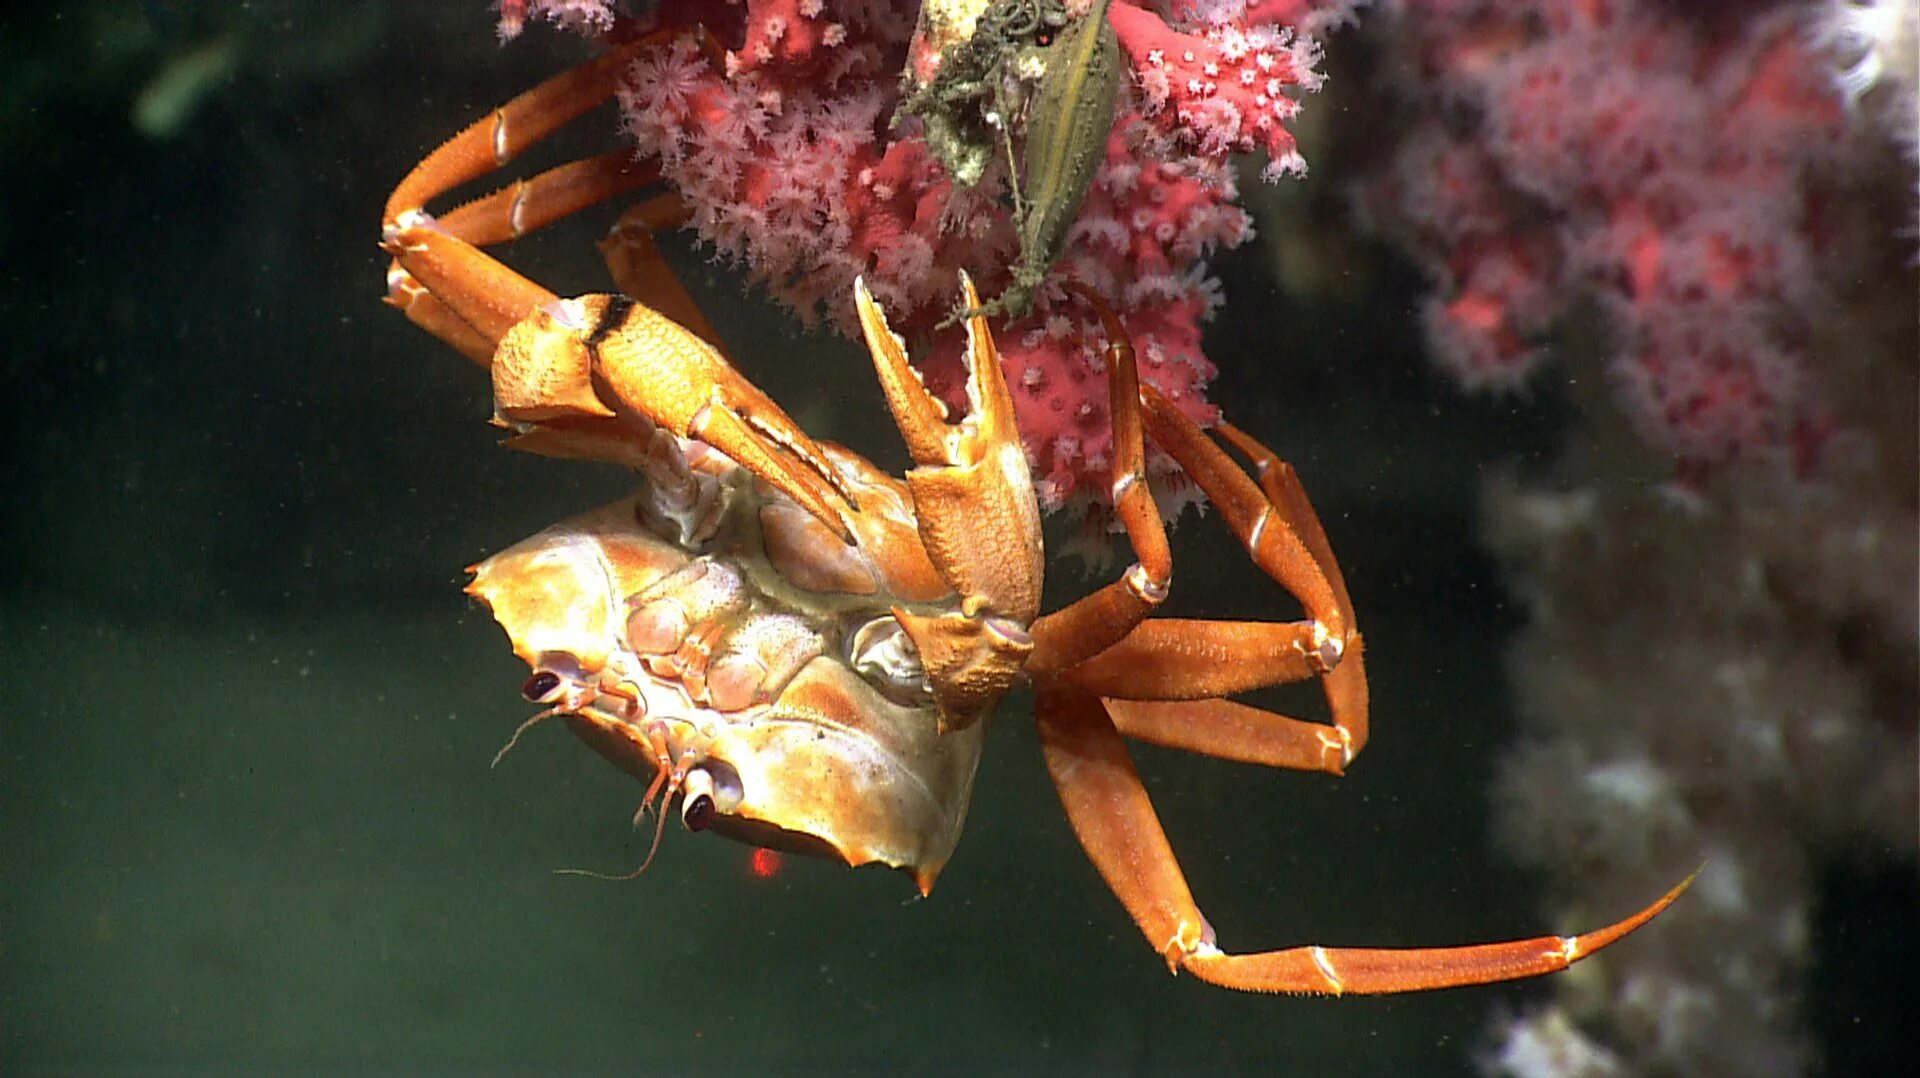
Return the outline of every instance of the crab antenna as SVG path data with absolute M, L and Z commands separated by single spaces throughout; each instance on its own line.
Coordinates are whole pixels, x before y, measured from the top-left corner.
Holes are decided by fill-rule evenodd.
M 671 786 L 657 813 L 657 822 L 648 852 L 639 865 L 628 873 L 617 875 L 605 874 L 591 870 L 564 868 L 555 870 L 555 874 L 584 876 L 609 882 L 627 882 L 638 878 L 649 868 L 661 844 L 666 814 L 664 810 L 665 802 L 672 797 Z M 636 810 L 632 818 L 632 825 L 636 827 L 652 802 L 652 796 L 650 792 Z
M 593 870 L 572 868 L 560 868 L 554 870 L 555 874 L 560 875 L 581 876 L 609 882 L 629 882 L 637 878 L 646 870 L 651 859 L 651 853 L 647 861 L 643 861 L 640 866 L 628 873 L 617 875 L 601 873 Z
M 490 769 L 496 768 L 501 761 L 517 744 L 521 737 L 528 729 L 545 720 L 561 714 L 558 708 L 549 708 L 531 717 L 518 726 L 504 746 L 497 752 L 490 765 Z
M 634 873 L 636 877 L 649 867 L 661 845 L 667 813 L 667 808 L 678 789 L 679 783 L 677 774 L 674 779 L 669 781 L 668 787 L 658 804 L 656 812 L 656 822 L 648 853 Z
M 665 790 L 658 803 L 656 824 L 652 841 L 648 854 L 634 874 L 643 873 L 651 863 L 661 844 L 668 808 L 675 796 L 681 793 L 694 758 L 692 751 L 683 751 L 681 757 L 674 765 Z

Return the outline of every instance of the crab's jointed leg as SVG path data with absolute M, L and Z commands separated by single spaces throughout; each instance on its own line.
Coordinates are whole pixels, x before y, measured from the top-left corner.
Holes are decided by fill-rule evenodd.
M 429 232 L 411 260 L 444 290 L 446 298 L 429 289 L 396 259 L 389 272 L 389 304 L 399 308 L 412 322 L 447 341 L 482 367 L 489 367 L 501 333 L 495 333 L 500 321 L 525 305 L 527 312 L 554 300 L 551 294 L 475 249 L 509 241 L 611 198 L 660 181 L 658 166 L 640 164 L 629 151 L 619 150 L 553 168 L 455 208 L 433 222 L 440 232 L 460 242 L 440 243 Z M 509 310 L 491 311 L 489 303 L 461 297 L 466 286 L 481 296 L 502 301 Z M 657 303 L 657 297 L 640 294 L 635 297 Z M 470 317 L 488 329 L 476 328 Z
M 1620 939 L 1665 910 L 1691 882 L 1691 877 L 1634 915 L 1594 932 L 1468 946 L 1410 949 L 1299 947 L 1254 954 L 1222 953 L 1199 910 L 1119 734 L 1097 698 L 1065 685 L 1041 690 L 1038 725 L 1046 760 L 1073 828 L 1092 861 L 1149 940 L 1175 970 L 1185 969 L 1209 983 L 1242 990 L 1332 995 L 1406 992 L 1519 979 L 1561 970 Z
M 554 298 L 553 294 L 475 249 L 491 240 L 511 238 L 626 189 L 608 181 L 630 162 L 631 154 L 609 155 L 556 168 L 474 204 L 480 208 L 459 224 L 476 229 L 471 236 L 432 220 L 423 207 L 447 192 L 492 173 L 612 96 L 625 65 L 641 52 L 668 39 L 666 34 L 641 37 L 531 88 L 454 135 L 415 166 L 391 193 L 383 214 L 383 245 L 397 260 L 389 275 L 390 301 L 412 315 L 413 301 L 424 291 L 480 336 L 497 343 L 509 327 Z M 493 221 L 503 218 L 517 223 L 508 236 L 490 237 Z M 442 320 L 430 314 L 414 319 L 436 333 Z M 503 215 L 485 208 L 503 198 L 509 210 Z M 547 191 L 572 192 L 575 198 L 549 198 Z
M 1108 587 L 1034 622 L 1035 653 L 1027 668 L 1037 680 L 1060 676 L 1097 695 L 1139 702 L 1115 707 L 1115 719 L 1127 736 L 1226 758 L 1339 774 L 1366 739 L 1366 681 L 1350 601 L 1320 523 L 1290 467 L 1238 429 L 1222 424 L 1226 439 L 1253 459 L 1261 482 L 1257 488 L 1209 438 L 1155 392 L 1140 390 L 1133 351 L 1118 316 L 1096 296 L 1072 285 L 1097 310 L 1106 331 L 1114 446 L 1113 487 L 1115 509 L 1140 560 Z M 1165 530 L 1144 482 L 1142 403 L 1158 409 L 1156 436 L 1219 502 L 1229 524 L 1270 575 L 1309 599 L 1324 616 L 1289 624 L 1207 621 L 1146 621 L 1166 595 L 1171 573 Z M 1215 698 L 1246 690 L 1324 676 L 1336 724 L 1308 723 Z
M 1031 628 L 1036 646 L 1027 671 L 1037 679 L 1072 667 L 1118 643 L 1152 614 L 1168 594 L 1173 564 L 1164 524 L 1147 484 L 1137 368 L 1134 351 L 1117 315 L 1094 295 L 1075 284 L 1068 287 L 1090 299 L 1102 320 L 1108 341 L 1103 353 L 1109 381 L 1112 434 L 1111 497 L 1116 512 L 1138 559 L 1116 581 L 1058 611 L 1039 618 Z
M 645 35 L 528 91 L 459 133 L 420 163 L 396 188 L 386 207 L 382 245 L 395 259 L 389 274 L 389 302 L 493 371 L 497 418 L 523 428 L 564 427 L 588 446 L 618 441 L 618 429 L 630 416 L 641 416 L 680 437 L 704 440 L 796 500 L 846 543 L 853 538 L 842 514 L 858 509 L 825 453 L 769 398 L 738 374 L 711 343 L 703 320 L 692 330 L 670 316 L 693 309 L 681 288 L 659 286 L 656 272 L 646 275 L 651 297 L 666 296 L 667 313 L 613 295 L 563 300 L 482 252 L 478 245 L 513 238 L 595 203 L 657 179 L 657 173 L 610 154 L 556 168 L 478 200 L 437 221 L 423 209 L 427 201 L 494 170 L 613 95 L 624 67 L 638 52 L 667 43 L 678 30 Z M 647 202 L 625 221 L 635 228 L 674 218 L 675 203 Z M 642 277 L 637 261 L 623 256 L 651 245 L 630 234 L 616 251 L 630 280 Z
M 1182 732 L 1174 715 L 1198 722 L 1259 723 L 1267 747 L 1251 751 L 1259 758 L 1291 767 L 1340 773 L 1368 741 L 1368 705 L 1363 639 L 1356 627 L 1347 590 L 1318 519 L 1292 471 L 1251 438 L 1229 426 L 1227 438 L 1265 468 L 1258 486 L 1221 448 L 1159 393 L 1146 386 L 1141 394 L 1148 431 L 1201 486 L 1260 567 L 1302 600 L 1309 618 L 1293 623 L 1167 619 L 1146 620 L 1110 648 L 1056 675 L 1084 691 L 1108 699 L 1156 702 L 1150 707 L 1120 707 L 1117 721 L 1146 740 L 1239 760 L 1220 733 Z M 1318 677 L 1329 702 L 1331 726 L 1309 723 L 1238 705 L 1224 706 L 1212 698 Z M 1302 751 L 1274 756 L 1280 744 L 1299 744 Z
M 1199 427 L 1159 392 L 1148 386 L 1142 388 L 1143 417 L 1148 434 L 1197 482 L 1258 566 L 1300 600 L 1310 620 L 1316 660 L 1330 669 L 1338 664 L 1348 641 L 1353 636 L 1351 603 L 1320 524 L 1297 481 L 1283 497 L 1272 499 Z
M 1101 699 L 1115 728 L 1126 738 L 1229 761 L 1342 776 L 1351 760 L 1349 736 L 1338 726 L 1295 718 L 1221 697 L 1195 700 L 1130 700 L 1110 697 Z
M 662 256 L 654 239 L 656 233 L 677 229 L 686 223 L 691 211 L 678 192 L 662 192 L 627 208 L 597 246 L 620 293 L 639 301 L 687 329 L 725 356 L 727 352 L 715 331 L 678 276 Z
M 1245 990 L 1325 994 L 1401 992 L 1508 980 L 1561 970 L 1637 929 L 1677 898 L 1686 881 L 1632 917 L 1592 933 L 1461 947 L 1406 949 L 1300 947 L 1248 955 L 1224 954 L 1199 911 L 1123 742 L 1123 736 L 1243 762 L 1340 774 L 1367 740 L 1368 706 L 1362 643 L 1345 584 L 1317 516 L 1291 468 L 1247 434 L 1224 424 L 1221 437 L 1251 459 L 1257 484 L 1210 438 L 1152 388 L 1132 389 L 1130 353 L 1109 347 L 1117 459 L 1127 460 L 1140 423 L 1199 484 L 1260 568 L 1301 600 L 1308 619 L 1294 623 L 1146 620 L 1152 604 L 1095 597 L 1062 611 L 1060 626 L 1109 610 L 1131 620 L 1125 636 L 1094 652 L 1067 639 L 1057 645 L 1047 618 L 1035 624 L 1037 650 L 1058 646 L 1057 654 L 1087 653 L 1087 658 L 1037 676 L 1039 733 L 1049 769 L 1074 830 L 1099 872 L 1170 967 L 1222 986 Z M 1221 698 L 1234 692 L 1316 677 L 1322 679 L 1333 723 L 1306 722 Z M 1158 521 L 1126 523 L 1136 549 L 1151 549 Z M 1117 336 L 1116 320 L 1103 309 L 1110 337 Z

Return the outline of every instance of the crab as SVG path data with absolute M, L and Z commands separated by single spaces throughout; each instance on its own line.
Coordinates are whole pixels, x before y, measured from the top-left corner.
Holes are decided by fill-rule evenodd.
M 1246 433 L 1225 422 L 1209 435 L 1138 377 L 1123 323 L 1089 294 L 1103 325 L 1113 427 L 1112 502 L 1135 558 L 1113 581 L 1058 610 L 1040 611 L 1044 561 L 1040 513 L 996 347 L 971 284 L 963 279 L 968 413 L 958 418 L 924 388 L 880 306 L 860 283 L 852 296 L 877 376 L 916 466 L 897 479 L 845 448 L 811 437 L 728 361 L 713 332 L 651 245 L 652 230 L 680 219 L 672 193 L 646 198 L 623 215 L 603 249 L 619 293 L 560 298 L 481 250 L 659 179 L 621 150 L 554 168 L 436 217 L 424 207 L 453 188 L 484 177 L 611 95 L 629 58 L 666 40 L 659 33 L 616 48 L 515 98 L 429 154 L 393 191 L 382 222 L 390 304 L 492 373 L 495 420 L 524 451 L 626 464 L 641 477 L 635 495 L 561 523 L 473 567 L 469 591 L 489 607 L 530 669 L 522 695 L 544 708 L 523 726 L 555 718 L 647 786 L 640 807 L 664 818 L 677 797 L 683 825 L 761 845 L 904 870 L 928 893 L 959 840 L 990 712 L 1015 684 L 1031 685 L 1040 744 L 1072 829 L 1103 878 L 1169 968 L 1230 989 L 1320 994 L 1391 993 L 1507 980 L 1560 970 L 1635 931 L 1675 901 L 1687 881 L 1624 920 L 1583 934 L 1418 950 L 1300 946 L 1254 954 L 1223 951 L 1195 902 L 1124 743 L 1129 739 L 1252 764 L 1341 775 L 1369 738 L 1363 635 L 1326 535 L 1293 468 Z M 1145 480 L 1144 439 L 1150 436 L 1204 491 L 1255 565 L 1302 605 L 1296 621 L 1179 620 L 1155 616 L 1172 583 L 1171 546 Z M 1227 699 L 1262 686 L 1312 680 L 1325 690 L 1331 722 L 1298 719 Z

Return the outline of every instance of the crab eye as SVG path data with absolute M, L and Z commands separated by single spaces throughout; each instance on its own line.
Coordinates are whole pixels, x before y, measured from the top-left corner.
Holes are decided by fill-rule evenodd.
M 550 671 L 543 670 L 535 673 L 527 679 L 522 688 L 523 697 L 532 703 L 546 702 L 561 685 L 561 677 Z
M 683 823 L 688 830 L 694 832 L 702 831 L 711 826 L 716 812 L 713 798 L 703 793 L 683 803 Z

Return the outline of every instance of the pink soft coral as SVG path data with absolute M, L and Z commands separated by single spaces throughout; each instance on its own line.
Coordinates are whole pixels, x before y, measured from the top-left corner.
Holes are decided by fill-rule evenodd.
M 641 155 L 654 158 L 691 208 L 691 224 L 718 255 L 739 265 L 803 319 L 854 333 L 849 297 L 858 276 L 887 307 L 897 331 L 934 342 L 925 363 L 930 383 L 957 394 L 957 336 L 932 332 L 952 306 L 962 268 L 991 296 L 1004 288 L 1019 252 L 1016 233 L 1001 203 L 1006 177 L 998 164 L 975 189 L 955 188 L 911 126 L 891 128 L 914 22 L 912 9 L 871 0 L 667 0 L 652 17 L 654 26 L 699 25 L 730 47 L 720 69 L 688 37 L 637 59 L 621 94 L 622 112 Z M 1159 96 L 1156 79 L 1186 60 L 1153 61 L 1141 50 L 1122 94 L 1105 160 L 1049 280 L 1077 279 L 1107 299 L 1132 334 L 1144 377 L 1205 425 L 1218 419 L 1203 393 L 1215 370 L 1201 351 L 1201 324 L 1219 305 L 1218 286 L 1204 262 L 1215 248 L 1240 244 L 1252 234 L 1224 160 L 1231 153 L 1264 147 L 1282 172 L 1302 164 L 1281 122 L 1297 109 L 1292 94 L 1318 86 L 1315 46 L 1278 24 L 1285 17 L 1323 21 L 1347 3 L 1113 0 L 1111 17 L 1124 45 L 1138 52 L 1148 42 L 1197 47 L 1235 66 L 1234 81 L 1210 103 L 1191 93 Z M 1103 498 L 1108 478 L 1107 391 L 1096 357 L 1101 335 L 1087 310 L 1048 282 L 1029 316 L 997 328 L 1046 505 L 1090 507 Z M 593 32 L 607 32 L 610 4 L 502 3 L 503 34 L 533 16 Z M 1240 82 L 1241 68 L 1266 78 Z
M 1296 37 L 1292 27 L 1249 19 L 1249 5 L 1235 0 L 1190 0 L 1174 5 L 1184 16 L 1171 23 L 1152 11 L 1126 3 L 1113 4 L 1110 19 L 1117 38 L 1135 70 L 1144 112 L 1177 146 L 1212 158 L 1264 149 L 1269 156 L 1269 176 L 1303 173 L 1306 165 L 1284 123 L 1295 118 L 1300 106 L 1293 93 L 1320 88 L 1317 45 L 1311 37 Z
M 1736 462 L 1760 461 L 1804 470 L 1818 461 L 1834 429 L 1800 345 L 1822 289 L 1815 268 L 1825 237 L 1808 167 L 1832 160 L 1846 135 L 1841 99 L 1790 7 L 1734 9 L 1693 21 L 1654 3 L 1551 0 L 1522 11 L 1473 0 L 1402 0 L 1400 29 L 1425 67 L 1419 92 L 1450 103 L 1403 147 L 1390 176 L 1372 190 L 1369 205 L 1426 259 L 1442 290 L 1424 311 L 1430 339 L 1441 362 L 1468 387 L 1515 388 L 1529 379 L 1548 329 L 1579 299 L 1593 297 L 1612 325 L 1613 351 L 1607 365 L 1620 401 L 1648 441 L 1672 454 L 1683 478 Z

